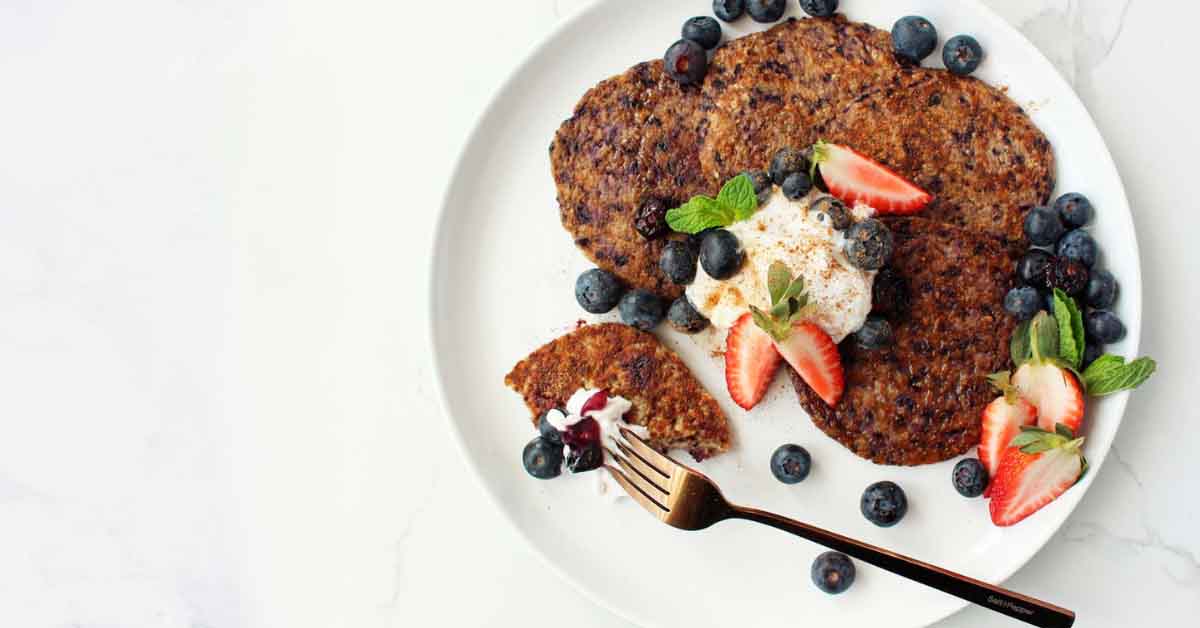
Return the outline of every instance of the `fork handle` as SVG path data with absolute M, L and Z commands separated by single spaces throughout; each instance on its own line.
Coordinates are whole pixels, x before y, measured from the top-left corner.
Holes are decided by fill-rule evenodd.
M 796 535 L 925 585 L 1029 624 L 1043 628 L 1067 628 L 1073 625 L 1075 618 L 1074 612 L 987 583 L 804 523 L 757 509 L 732 506 L 728 517 L 758 522 Z

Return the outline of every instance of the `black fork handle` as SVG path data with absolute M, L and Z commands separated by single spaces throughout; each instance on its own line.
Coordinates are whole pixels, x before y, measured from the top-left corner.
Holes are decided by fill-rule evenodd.
M 735 506 L 731 507 L 728 517 L 758 522 L 793 534 L 964 600 L 1041 628 L 1070 628 L 1076 619 L 1073 612 L 1053 605 L 868 544 L 797 521 L 760 510 Z

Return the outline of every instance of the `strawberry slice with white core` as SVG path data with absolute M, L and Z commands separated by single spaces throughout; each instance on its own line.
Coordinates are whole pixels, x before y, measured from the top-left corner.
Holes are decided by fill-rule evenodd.
M 1041 444 L 1033 447 L 1015 446 L 1005 450 L 995 477 L 991 484 L 989 510 L 993 523 L 998 526 L 1009 526 L 1017 523 L 1051 502 L 1076 483 L 1084 471 L 1086 463 L 1080 451 L 1083 439 L 1069 439 L 1061 435 L 1042 432 Z
M 1007 398 L 1003 396 L 999 397 L 984 408 L 982 421 L 981 440 L 978 450 L 978 456 L 991 478 L 995 477 L 1003 454 L 1013 439 L 1020 431 L 1021 426 L 1033 426 L 1037 421 L 1037 411 L 1035 406 L 1026 400 L 1011 395 Z
M 729 330 L 726 341 L 725 364 L 725 372 L 727 388 L 734 402 L 741 407 L 748 410 L 754 407 L 764 396 L 780 363 L 781 358 L 770 335 L 755 324 L 750 313 L 744 313 Z
M 1050 363 L 1028 362 L 1019 367 L 1012 378 L 1012 383 L 1022 397 L 1037 407 L 1038 426 L 1045 431 L 1053 431 L 1058 424 L 1066 425 L 1073 433 L 1078 433 L 1082 423 L 1085 405 L 1082 388 L 1074 375 L 1068 370 Z
M 794 324 L 786 338 L 776 342 L 776 347 L 785 360 L 796 370 L 807 385 L 831 407 L 835 407 L 841 399 L 844 389 L 844 373 L 837 347 L 828 334 L 815 324 L 805 321 Z
M 890 214 L 903 215 L 915 213 L 923 208 L 932 200 L 933 196 L 885 166 L 848 147 L 820 141 L 813 148 L 813 161 L 817 164 L 821 175 L 831 194 L 851 206 L 861 201 L 875 209 L 878 214 Z

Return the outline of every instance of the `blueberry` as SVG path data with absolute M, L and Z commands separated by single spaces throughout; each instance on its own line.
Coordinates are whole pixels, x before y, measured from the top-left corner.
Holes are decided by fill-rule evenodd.
M 855 565 L 848 556 L 839 552 L 830 551 L 820 554 L 814 561 L 811 568 L 811 575 L 813 582 L 821 591 L 831 594 L 838 594 L 844 592 L 853 584 L 856 574 Z
M 896 483 L 888 481 L 882 481 L 869 485 L 862 495 L 860 506 L 862 514 L 870 521 L 879 527 L 890 527 L 899 522 L 906 514 L 908 505 L 905 493 Z
M 709 321 L 695 309 L 686 296 L 681 296 L 674 301 L 668 310 L 667 318 L 671 325 L 680 332 L 687 333 L 696 333 L 707 327 Z
M 562 434 L 547 418 L 549 411 L 544 411 L 538 418 L 537 428 L 541 437 L 553 443 L 562 445 Z
M 603 451 L 598 442 L 592 442 L 581 446 L 569 448 L 566 460 L 567 469 L 572 473 L 579 473 L 589 471 L 600 467 L 603 463 Z
M 1084 325 L 1086 336 L 1104 344 L 1109 344 L 1117 342 L 1125 337 L 1126 331 L 1125 326 L 1115 314 L 1107 310 L 1091 310 L 1084 318 Z
M 1046 280 L 1048 289 L 1058 288 L 1064 291 L 1068 296 L 1076 296 L 1083 293 L 1089 280 L 1089 271 L 1081 262 L 1063 257 L 1056 257 L 1052 261 L 1047 271 L 1047 276 Z
M 789 147 L 785 147 L 775 152 L 771 160 L 768 171 L 773 183 L 781 186 L 789 175 L 799 172 L 807 172 L 809 164 L 803 152 Z
M 1082 229 L 1075 229 L 1066 233 L 1059 241 L 1055 251 L 1058 256 L 1079 261 L 1090 269 L 1095 263 L 1098 252 L 1098 247 L 1095 241 L 1089 233 Z
M 1017 262 L 1016 269 L 1019 280 L 1026 285 L 1041 288 L 1046 286 L 1046 272 L 1052 260 L 1052 256 L 1044 250 L 1038 249 L 1031 249 Z
M 877 273 L 873 283 L 872 294 L 872 312 L 876 313 L 899 316 L 907 312 L 910 299 L 908 284 L 904 277 L 891 268 L 883 268 Z
M 836 230 L 846 230 L 853 222 L 851 214 L 844 203 L 835 197 L 829 196 L 822 196 L 814 201 L 811 206 L 810 211 L 818 212 L 818 219 L 823 222 L 826 217 L 830 222 L 830 226 Z M 821 218 L 822 214 L 825 218 Z
M 808 476 L 811 469 L 811 457 L 805 448 L 794 444 L 785 444 L 776 449 L 773 453 L 770 460 L 770 468 L 774 476 L 781 482 L 787 484 L 794 484 L 802 481 Z
M 635 230 L 643 237 L 649 240 L 656 239 L 666 235 L 669 230 L 669 226 L 666 220 L 666 214 L 668 210 L 668 203 L 662 199 L 651 197 L 643 200 L 635 213 L 634 222 Z
M 972 498 L 982 495 L 989 481 L 989 475 L 983 464 L 977 458 L 967 458 L 957 463 L 953 469 L 952 477 L 954 487 L 962 496 Z
M 778 21 L 782 16 L 786 9 L 786 0 L 746 0 L 746 7 L 748 12 L 753 20 L 760 23 L 772 23 Z
M 781 186 L 781 190 L 785 197 L 792 200 L 797 200 L 807 195 L 812 188 L 812 184 L 808 174 L 801 172 L 795 172 L 788 175 Z
M 719 23 L 711 17 L 705 16 L 692 17 L 684 23 L 681 32 L 682 38 L 696 42 L 706 50 L 710 50 L 718 45 L 721 39 L 722 33 Z
M 662 299 L 649 291 L 638 289 L 626 293 L 620 300 L 618 308 L 621 321 L 626 324 L 644 331 L 649 331 L 658 325 L 662 320 L 665 314 L 665 308 Z
M 659 266 L 663 273 L 674 283 L 680 285 L 690 284 L 695 277 L 697 260 L 695 254 L 684 241 L 670 241 L 665 244 L 660 256 Z
M 598 314 L 607 312 L 617 305 L 624 291 L 622 284 L 615 275 L 603 269 L 595 268 L 584 272 L 577 279 L 575 289 L 576 298 L 582 308 L 589 313 Z
M 745 8 L 744 0 L 713 0 L 713 10 L 715 15 L 722 20 L 726 22 L 732 22 L 741 16 Z
M 701 266 L 708 275 L 715 279 L 725 279 L 736 273 L 742 265 L 744 256 L 737 238 L 734 234 L 724 229 L 715 229 L 706 235 L 702 242 L 699 257 Z
M 845 233 L 846 239 L 844 252 L 852 265 L 865 270 L 876 270 L 887 264 L 892 254 L 894 245 L 892 233 L 884 223 L 872 218 L 852 225 Z
M 561 472 L 563 461 L 563 446 L 559 443 L 555 443 L 543 437 L 539 436 L 528 443 L 522 453 L 524 468 L 531 476 L 541 479 L 548 479 L 558 476 Z
M 1063 223 L 1071 227 L 1083 227 L 1091 220 L 1093 213 L 1093 207 L 1088 198 L 1078 193 L 1066 193 L 1057 198 L 1054 204 L 1054 208 L 1058 212 Z
M 1024 233 L 1032 243 L 1038 246 L 1049 246 L 1055 244 L 1065 230 L 1058 213 L 1052 208 L 1040 206 L 1030 209 L 1024 220 Z
M 692 85 L 702 81 L 707 71 L 707 56 L 705 50 L 696 42 L 686 39 L 681 39 L 670 46 L 664 56 L 664 69 L 670 77 L 683 85 Z
M 809 15 L 816 17 L 831 17 L 838 7 L 838 0 L 800 0 L 799 3 L 802 10 Z
M 1029 286 L 1020 286 L 1010 290 L 1005 296 L 1003 302 L 1004 309 L 1019 320 L 1026 320 L 1032 318 L 1041 308 L 1042 297 L 1036 288 Z
M 1092 272 L 1085 290 L 1085 297 L 1088 306 L 1099 309 L 1109 308 L 1116 300 L 1118 292 L 1118 284 L 1112 273 L 1103 269 Z
M 698 257 L 700 250 L 704 237 L 709 233 L 715 229 L 713 227 L 694 234 L 689 234 L 687 237 L 686 242 L 690 250 Z
M 891 345 L 893 341 L 893 333 L 891 325 L 886 319 L 876 316 L 868 316 L 861 327 L 854 333 L 855 341 L 858 347 L 867 350 L 874 350 L 883 348 Z
M 925 18 L 918 16 L 906 16 L 898 20 L 894 25 L 891 31 L 894 51 L 897 57 L 912 64 L 918 64 L 936 48 L 938 37 L 935 27 Z
M 1104 352 L 1103 346 L 1095 342 L 1085 344 L 1085 348 L 1080 369 L 1084 370 L 1093 362 L 1101 356 Z
M 984 54 L 982 48 L 975 38 L 968 35 L 958 35 L 947 41 L 943 48 L 942 56 L 945 67 L 953 74 L 964 76 L 970 74 L 975 71 L 983 59 Z
M 765 202 L 769 197 L 772 190 L 772 179 L 768 172 L 763 170 L 750 170 L 742 173 L 749 177 L 758 200 L 760 204 Z

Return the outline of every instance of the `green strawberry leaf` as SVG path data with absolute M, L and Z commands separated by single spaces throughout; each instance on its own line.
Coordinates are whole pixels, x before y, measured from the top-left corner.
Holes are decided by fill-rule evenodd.
M 1100 357 L 1085 370 L 1082 378 L 1084 386 L 1088 394 L 1094 396 L 1102 396 L 1124 390 L 1131 390 L 1141 385 L 1155 372 L 1157 365 L 1152 358 L 1142 357 L 1127 363 L 1122 357 L 1107 354 Z
M 780 261 L 775 261 L 769 266 L 767 281 L 772 306 L 785 300 L 784 296 L 791 284 L 792 279 L 791 274 L 786 264 Z
M 1032 358 L 1032 345 L 1030 341 L 1030 333 L 1031 321 L 1023 321 L 1015 328 L 1010 341 L 1010 351 L 1011 357 L 1014 367 L 1019 367 L 1027 361 Z
M 748 219 L 754 214 L 758 207 L 757 197 L 751 179 L 744 173 L 736 176 L 728 181 L 721 189 L 717 197 L 717 202 L 732 210 L 736 221 Z
M 666 217 L 668 225 L 676 232 L 694 234 L 711 228 L 727 226 L 733 223 L 735 218 L 735 212 L 715 199 L 703 195 L 694 197 L 682 206 L 668 210 Z
M 1059 349 L 1060 357 L 1072 368 L 1078 368 L 1082 361 L 1085 344 L 1082 316 L 1074 300 L 1060 289 L 1055 288 L 1053 293 L 1054 307 L 1054 316 L 1059 330 Z
M 758 327 L 770 335 L 774 340 L 782 342 L 787 338 L 791 331 L 790 326 L 785 322 L 776 319 L 754 306 L 750 306 L 753 320 Z
M 1038 361 L 1059 359 L 1059 332 L 1057 322 L 1043 310 L 1032 319 L 1030 326 L 1030 339 L 1033 359 Z

